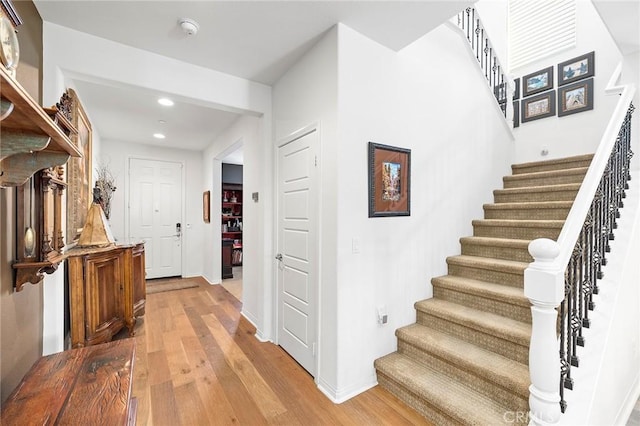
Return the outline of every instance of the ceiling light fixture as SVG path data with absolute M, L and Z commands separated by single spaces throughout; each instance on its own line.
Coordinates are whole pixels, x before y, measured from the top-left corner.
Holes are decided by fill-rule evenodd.
M 164 134 L 160 133 L 154 133 L 153 136 L 155 138 L 160 139 L 164 139 L 167 137 Z
M 195 21 L 191 19 L 187 18 L 184 18 L 179 20 L 179 24 L 182 29 L 182 30 L 187 36 L 191 36 L 196 35 L 199 29 L 199 24 Z
M 164 106 L 173 106 L 174 104 L 174 103 L 171 99 L 167 98 L 159 98 L 158 101 L 158 103 Z

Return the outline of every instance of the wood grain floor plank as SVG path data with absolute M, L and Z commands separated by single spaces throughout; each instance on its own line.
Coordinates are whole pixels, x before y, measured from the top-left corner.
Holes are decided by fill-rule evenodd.
M 181 424 L 180 421 L 179 412 L 174 393 L 173 385 L 171 381 L 165 381 L 165 382 L 153 385 L 150 386 L 150 394 L 151 412 L 154 426 L 173 426 Z
M 165 350 L 164 353 L 166 357 L 167 363 L 174 386 L 178 387 L 194 381 L 192 371 L 181 341 L 181 334 L 179 330 L 176 330 L 164 333 L 163 337 Z
M 286 410 L 281 401 L 257 371 L 251 362 L 228 334 L 226 330 L 217 319 L 215 315 L 211 314 L 203 317 L 205 323 L 218 343 L 223 352 L 228 363 L 243 383 L 257 404 L 265 418 L 269 419 L 285 412 Z
M 148 295 L 145 317 L 135 325 L 138 355 L 134 369 L 133 394 L 138 400 L 137 426 L 260 425 L 358 425 L 430 425 L 424 418 L 383 389 L 375 387 L 341 404 L 334 404 L 318 389 L 311 376 L 284 351 L 277 345 L 258 341 L 255 336 L 256 328 L 240 314 L 242 304 L 220 285 L 210 285 L 203 280 L 199 287 Z
M 193 370 L 197 388 L 197 392 L 205 407 L 208 419 L 213 419 L 213 424 L 232 424 L 238 422 L 232 406 L 229 402 L 223 388 L 220 384 L 197 337 L 182 337 L 183 344 Z
M 202 401 L 201 401 L 196 382 L 190 382 L 183 385 L 173 387 L 180 417 L 180 424 L 187 425 L 211 424 L 215 422 L 215 417 L 209 417 L 209 414 L 214 415 L 214 413 L 209 413 L 206 409 Z
M 169 381 L 171 378 L 171 371 L 170 371 L 166 355 L 163 350 L 148 353 L 148 383 L 150 387 L 159 384 Z
M 199 336 L 204 351 L 209 361 L 218 380 L 227 396 L 227 398 L 233 407 L 235 414 L 241 424 L 265 424 L 266 420 L 262 414 L 259 408 L 240 379 L 226 362 L 225 355 L 210 332 L 204 321 L 194 308 L 185 309 L 194 329 Z

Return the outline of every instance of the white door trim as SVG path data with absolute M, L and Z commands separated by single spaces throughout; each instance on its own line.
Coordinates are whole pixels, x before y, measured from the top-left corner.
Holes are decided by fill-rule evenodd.
M 317 276 L 315 294 L 315 330 L 316 334 L 315 359 L 315 371 L 314 382 L 318 384 L 320 373 L 320 368 L 322 360 L 321 351 L 322 343 L 321 326 L 321 303 L 322 271 L 321 264 L 322 254 L 321 250 L 322 244 L 322 166 L 322 136 L 320 122 L 313 122 L 278 140 L 273 148 L 274 164 L 274 188 L 273 199 L 275 213 L 273 218 L 274 228 L 273 249 L 272 253 L 278 253 L 279 241 L 279 186 L 279 149 L 285 145 L 315 132 L 318 134 L 317 159 L 317 200 L 318 212 L 315 226 L 317 235 L 316 242 L 316 272 Z M 273 299 L 272 314 L 274 343 L 279 345 L 279 309 L 280 297 L 279 293 L 277 260 L 272 255 L 272 261 L 276 265 L 273 269 L 272 278 L 273 287 L 272 292 Z
M 179 161 L 171 161 L 164 158 L 145 157 L 134 155 L 127 156 L 125 172 L 125 198 L 126 205 L 125 207 L 124 224 L 125 233 L 127 241 L 131 239 L 130 218 L 130 192 L 131 188 L 130 173 L 130 168 L 131 160 L 145 160 L 180 164 L 181 174 L 181 204 L 182 235 L 182 241 L 180 249 L 181 253 L 181 275 L 185 277 L 185 248 L 187 245 L 187 228 L 185 223 L 186 213 L 186 189 L 185 166 L 185 162 L 181 160 Z

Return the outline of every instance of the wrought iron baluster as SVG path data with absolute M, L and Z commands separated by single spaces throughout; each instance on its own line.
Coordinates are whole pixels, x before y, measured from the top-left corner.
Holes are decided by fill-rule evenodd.
M 620 217 L 620 210 L 624 205 L 622 200 L 628 187 L 630 159 L 634 155 L 630 148 L 631 117 L 635 107 L 630 105 L 600 180 L 565 272 L 565 299 L 559 306 L 560 362 L 560 411 L 565 412 L 567 405 L 564 395 L 564 389 L 573 389 L 573 381 L 570 368 L 579 366 L 579 358 L 577 354 L 577 346 L 584 346 L 586 342 L 581 329 L 590 327 L 589 311 L 595 308 L 594 296 L 599 293 L 597 280 L 603 278 L 602 267 L 607 264 L 606 254 L 612 250 L 608 242 L 614 239 L 613 231 L 616 227 L 616 219 Z

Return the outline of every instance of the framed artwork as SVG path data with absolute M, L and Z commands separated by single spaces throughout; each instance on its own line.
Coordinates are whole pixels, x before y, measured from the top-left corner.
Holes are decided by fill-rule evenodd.
M 522 96 L 525 97 L 548 90 L 553 88 L 554 84 L 553 77 L 553 66 L 540 70 L 522 77 Z
M 519 127 L 520 121 L 520 102 L 518 101 L 513 101 L 513 127 L 515 128 Z
M 71 158 L 67 164 L 67 233 L 66 243 L 70 244 L 78 239 L 86 220 L 88 211 L 93 199 L 91 188 L 92 176 L 92 130 L 91 125 L 76 93 L 71 89 L 67 89 L 72 102 L 72 124 L 77 128 L 77 135 L 72 136 L 72 141 L 83 155 L 79 158 Z
M 204 191 L 203 194 L 203 219 L 205 223 L 210 223 L 210 191 Z
M 590 78 L 573 84 L 562 87 L 558 89 L 558 116 L 564 116 L 593 109 L 593 87 L 594 79 Z
M 369 142 L 368 151 L 369 217 L 404 216 L 410 216 L 410 179 L 411 173 L 410 168 L 411 164 L 410 159 L 411 153 L 410 149 L 401 148 Z
M 548 91 L 548 92 L 522 100 L 521 121 L 526 122 L 543 118 L 554 116 L 556 112 L 556 106 L 555 91 Z
M 584 79 L 595 75 L 595 52 L 593 51 L 584 55 L 576 57 L 567 61 L 558 64 L 558 86 L 560 86 Z
M 515 87 L 513 96 L 513 100 L 516 100 L 520 98 L 520 79 L 516 79 L 518 78 L 514 79 L 514 87 Z

